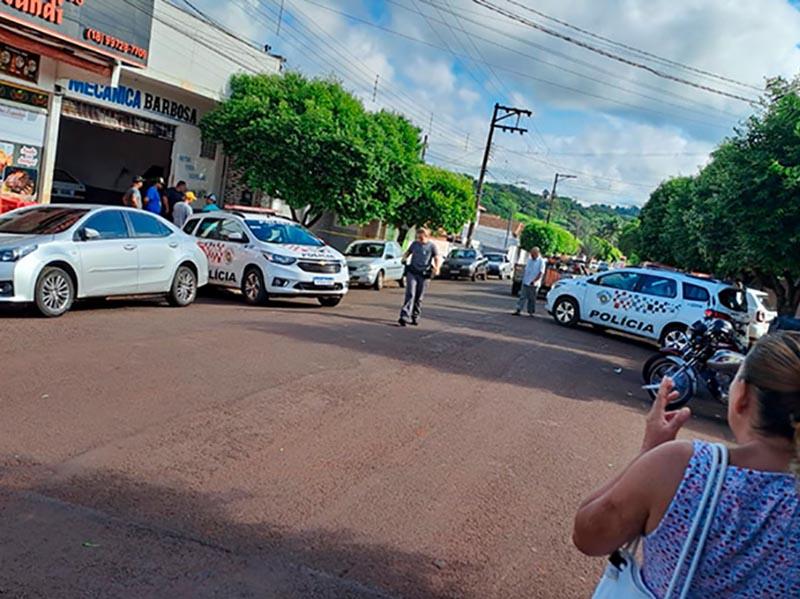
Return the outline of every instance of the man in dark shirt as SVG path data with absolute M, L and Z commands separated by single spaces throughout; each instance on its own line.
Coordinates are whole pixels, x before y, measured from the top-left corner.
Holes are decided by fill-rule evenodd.
M 406 273 L 406 288 L 405 301 L 400 314 L 399 325 L 404 328 L 407 324 L 417 325 L 420 317 L 422 300 L 432 277 L 438 275 L 441 264 L 441 258 L 437 247 L 430 239 L 429 231 L 423 228 L 417 231 L 416 239 L 409 247 L 404 257 L 408 262 Z
M 187 188 L 187 185 L 185 181 L 180 181 L 173 187 L 167 189 L 166 194 L 168 207 L 168 212 L 164 215 L 168 220 L 172 220 L 173 209 L 176 203 L 182 201 Z

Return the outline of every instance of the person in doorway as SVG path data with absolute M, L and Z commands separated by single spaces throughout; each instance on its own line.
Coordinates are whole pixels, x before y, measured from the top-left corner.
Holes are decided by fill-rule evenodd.
M 727 421 L 737 443 L 727 451 L 729 458 L 716 510 L 710 517 L 707 540 L 691 582 L 689 598 L 718 599 L 781 598 L 800 597 L 800 332 L 782 332 L 764 337 L 750 350 L 730 388 Z M 666 412 L 667 404 L 678 396 L 672 380 L 666 376 L 646 421 L 641 453 L 621 473 L 583 500 L 574 521 L 573 540 L 578 549 L 590 556 L 606 556 L 635 539 L 643 538 L 643 582 L 654 597 L 665 597 L 693 520 L 705 497 L 704 490 L 714 463 L 711 444 L 703 441 L 674 440 L 691 415 L 689 408 Z M 686 577 L 685 572 L 677 578 L 679 591 Z
M 219 211 L 220 209 L 217 203 L 217 197 L 213 194 L 208 194 L 205 199 L 205 205 L 201 212 L 206 212 Z
M 133 181 L 131 187 L 127 190 L 122 199 L 122 202 L 124 206 L 130 207 L 138 209 L 142 207 L 142 202 L 141 189 L 144 183 L 144 178 L 140 176 L 136 176 Z
M 144 208 L 148 211 L 155 214 L 161 215 L 166 205 L 166 200 L 163 196 L 162 191 L 165 183 L 163 178 L 157 178 L 147 191 L 144 200 Z
M 179 202 L 183 201 L 183 197 L 186 192 L 187 186 L 186 181 L 179 181 L 175 186 L 167 189 L 165 194 L 167 199 L 167 212 L 164 214 L 165 218 L 172 219 L 173 211 L 174 206 Z
M 194 213 L 190 203 L 196 199 L 194 192 L 187 192 L 182 194 L 180 200 L 176 202 L 172 209 L 172 219 L 174 224 L 178 227 L 182 229 L 189 217 Z
M 531 316 L 535 316 L 536 303 L 539 291 L 543 281 L 546 270 L 546 265 L 544 260 L 538 247 L 534 247 L 531 251 L 529 259 L 525 267 L 522 283 L 516 309 L 513 314 L 520 315 L 527 304 L 527 313 Z
M 417 231 L 416 238 L 404 255 L 404 259 L 407 263 L 405 278 L 406 284 L 406 291 L 404 304 L 401 311 L 398 323 L 402 328 L 408 325 L 418 325 L 421 312 L 421 304 L 432 277 L 438 275 L 441 264 L 441 258 L 437 247 L 430 239 L 430 231 L 423 228 Z

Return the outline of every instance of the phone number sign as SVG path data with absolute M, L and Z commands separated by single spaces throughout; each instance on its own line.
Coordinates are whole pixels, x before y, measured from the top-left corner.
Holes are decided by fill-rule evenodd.
M 10 22 L 20 28 L 32 28 L 45 35 L 64 40 L 129 64 L 146 66 L 148 57 L 154 6 L 154 0 L 0 0 L 0 21 Z

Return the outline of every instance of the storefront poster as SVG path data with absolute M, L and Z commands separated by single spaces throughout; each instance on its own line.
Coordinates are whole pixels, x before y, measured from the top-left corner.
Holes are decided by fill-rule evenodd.
M 154 0 L 1 0 L 0 5 L 0 20 L 32 27 L 47 35 L 79 45 L 135 65 L 146 65 L 149 51 L 154 5 Z
M 4 197 L 17 198 L 25 200 L 31 200 L 35 199 L 37 193 L 38 177 L 38 170 L 33 168 L 27 168 L 11 166 L 6 166 L 3 170 L 3 180 L 0 192 Z
M 23 104 L 40 108 L 47 108 L 49 99 L 47 94 L 11 84 L 0 82 L 0 99 L 5 99 L 16 103 Z
M 29 82 L 37 83 L 39 78 L 40 56 L 31 52 L 27 52 L 5 44 L 0 43 L 0 73 L 23 79 Z
M 41 148 L 36 146 L 25 144 L 14 143 L 5 141 L 0 141 L 0 168 L 7 166 L 11 167 L 15 166 L 38 169 L 41 155 Z

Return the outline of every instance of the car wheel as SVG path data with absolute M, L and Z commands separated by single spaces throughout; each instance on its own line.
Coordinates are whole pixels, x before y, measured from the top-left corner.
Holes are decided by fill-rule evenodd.
M 185 265 L 181 265 L 178 269 L 174 277 L 172 285 L 167 297 L 169 304 L 175 307 L 184 307 L 193 303 L 197 296 L 198 287 L 196 274 L 191 268 Z
M 268 296 L 265 285 L 263 275 L 260 269 L 256 267 L 251 267 L 245 271 L 242 283 L 241 290 L 246 303 L 250 305 L 262 305 L 266 303 Z
M 667 326 L 664 329 L 659 340 L 661 347 L 667 347 L 677 349 L 682 349 L 689 340 L 687 333 L 687 326 L 675 323 Z
M 383 271 L 379 271 L 376 277 L 375 281 L 373 285 L 373 289 L 379 291 L 383 289 L 385 282 L 385 274 Z
M 341 303 L 342 297 L 338 296 L 333 297 L 321 297 L 317 298 L 321 306 L 326 307 L 336 307 Z
M 567 327 L 573 327 L 577 325 L 580 317 L 579 312 L 579 308 L 575 300 L 569 297 L 562 297 L 557 299 L 553 307 L 553 316 L 555 320 L 559 325 Z
M 43 317 L 58 317 L 69 311 L 75 299 L 75 286 L 69 274 L 61 268 L 55 267 L 46 267 L 40 274 L 35 287 L 35 304 L 38 311 Z

